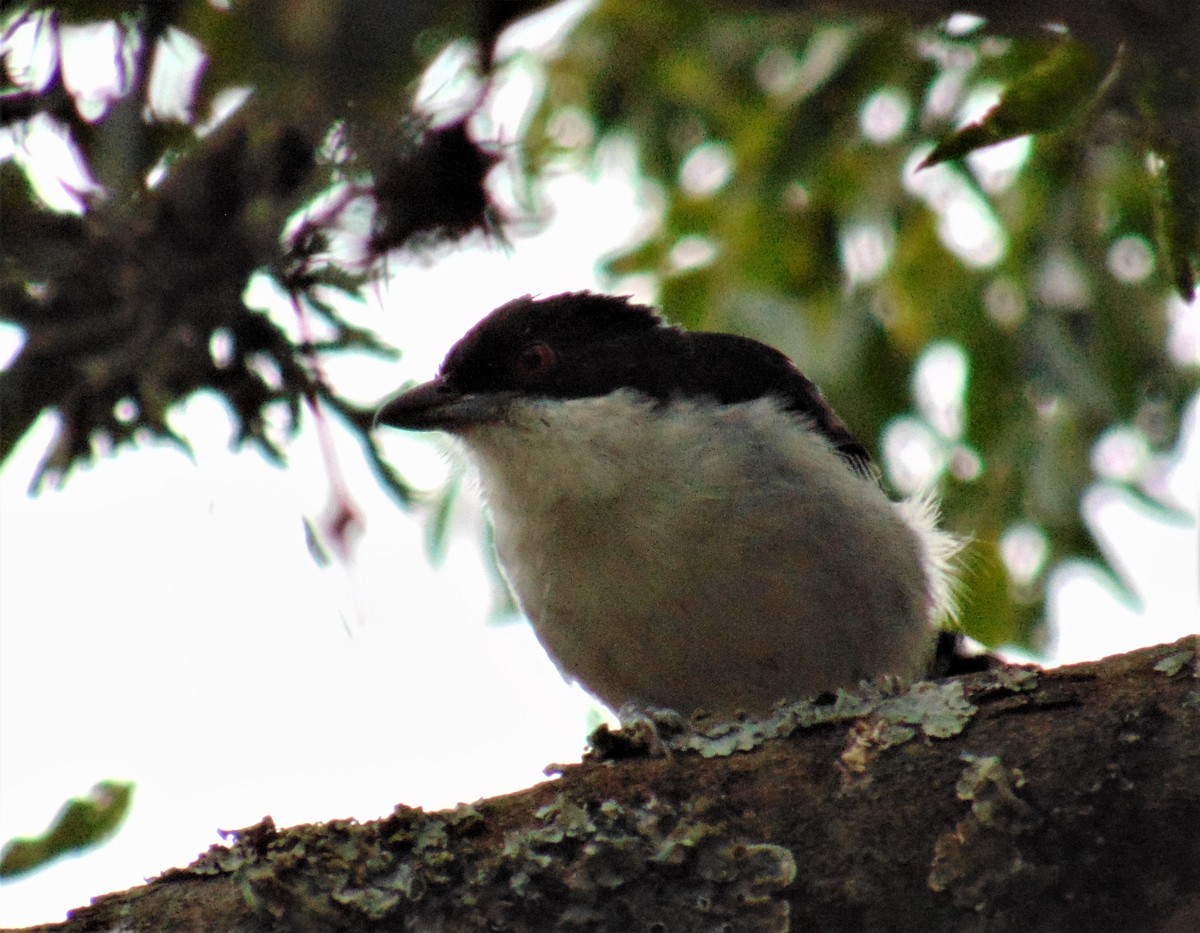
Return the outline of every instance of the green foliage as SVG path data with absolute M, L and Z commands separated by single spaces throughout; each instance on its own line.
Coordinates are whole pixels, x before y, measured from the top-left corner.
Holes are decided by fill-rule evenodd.
M 38 838 L 15 838 L 6 844 L 0 856 L 0 878 L 8 878 L 32 871 L 61 856 L 86 849 L 100 844 L 112 836 L 125 818 L 132 798 L 133 784 L 123 782 L 105 781 L 97 784 L 87 797 L 73 798 L 62 807 L 50 828 Z
M 1057 131 L 1066 127 L 1097 94 L 1103 73 L 1091 48 L 1064 36 L 1041 62 L 1019 75 L 1007 86 L 999 102 L 980 119 L 954 132 L 938 143 L 921 164 L 923 168 L 963 157 L 976 150 L 1024 135 Z
M 1078 512 L 1097 440 L 1114 427 L 1135 433 L 1154 451 L 1170 446 L 1197 374 L 1166 354 L 1167 294 L 1192 295 L 1200 249 L 1200 87 L 1183 42 L 1099 41 L 1090 17 L 1076 32 L 1001 32 L 985 24 L 917 27 L 896 19 L 835 19 L 791 12 L 786 5 L 603 2 L 593 6 L 548 66 L 545 96 L 521 145 L 532 176 L 558 163 L 564 114 L 594 130 L 581 157 L 620 133 L 638 148 L 644 184 L 661 192 L 662 219 L 646 239 L 605 263 L 616 289 L 627 275 L 652 276 L 667 314 L 688 326 L 744 332 L 780 347 L 810 374 L 903 487 L 905 449 L 930 461 L 922 477 L 940 482 L 948 525 L 977 539 L 967 570 L 965 628 L 988 642 L 1030 642 L 1040 616 L 1047 568 L 1072 555 L 1102 560 Z M 0 314 L 26 333 L 18 358 L 1 374 L 0 460 L 46 410 L 62 418 L 42 473 L 58 480 L 100 448 L 158 437 L 186 446 L 171 428 L 171 408 L 197 391 L 217 392 L 234 416 L 235 438 L 280 461 L 306 405 L 335 413 L 358 440 L 381 481 L 405 501 L 410 491 L 371 438 L 371 412 L 343 398 L 320 375 L 324 353 L 394 353 L 340 313 L 389 251 L 504 230 L 483 181 L 502 154 L 477 142 L 469 118 L 485 95 L 499 30 L 540 3 L 266 0 L 256 3 L 94 1 L 87 4 L 28 3 L 5 13 L 5 128 L 19 144 L 39 119 L 60 128 L 105 194 L 86 183 L 61 193 L 76 209 L 48 210 L 26 171 L 0 164 L 5 232 Z M 113 30 L 116 89 L 97 106 L 74 91 L 58 66 L 22 75 L 10 40 L 20 31 L 60 53 L 66 27 L 102 20 Z M 480 56 L 456 78 L 467 90 L 460 110 L 436 126 L 413 105 L 418 80 L 436 54 L 473 36 Z M 245 304 L 246 283 L 264 277 L 293 305 L 295 329 Z M 1046 557 L 1025 578 L 1014 577 L 1002 554 L 1015 529 L 1045 542 Z M 938 359 L 962 358 L 966 368 L 957 398 L 932 402 L 925 392 Z M 176 58 L 174 97 L 154 81 L 157 55 Z M 429 529 L 436 556 L 454 500 L 447 491 Z
M 54 127 L 77 158 L 86 182 L 61 192 L 53 213 L 27 162 L 25 177 L 10 162 L 2 166 L 6 256 L 0 278 L 0 316 L 23 329 L 25 344 L 0 379 L 6 413 L 0 428 L 1 461 L 44 410 L 56 411 L 61 421 L 34 483 L 62 480 L 74 466 L 113 445 L 157 438 L 188 448 L 169 423 L 172 406 L 201 390 L 223 398 L 235 423 L 234 445 L 250 444 L 278 463 L 304 409 L 322 403 L 343 418 L 385 486 L 406 502 L 409 489 L 382 459 L 369 433 L 372 412 L 346 401 L 322 379 L 318 356 L 333 353 L 396 355 L 370 332 L 347 324 L 340 309 L 358 296 L 381 252 L 415 239 L 456 238 L 487 224 L 490 208 L 481 183 L 494 158 L 476 151 L 459 126 L 433 130 L 409 108 L 420 71 L 474 9 L 470 3 L 235 4 L 227 11 L 200 0 L 161 3 L 26 4 L 5 14 L 4 58 L 13 83 L 5 89 L 4 128 L 21 147 L 36 128 Z M 98 101 L 72 88 L 63 71 L 85 26 L 101 71 L 106 48 L 116 77 Z M 244 302 L 247 283 L 255 275 L 268 277 L 293 305 L 298 334 Z M 378 198 L 374 230 L 355 231 L 354 212 L 373 199 L 377 177 L 399 195 Z M 473 171 L 458 178 L 455 216 L 445 214 L 447 150 Z M 31 48 L 51 62 L 50 68 L 23 68 L 21 50 Z
M 1170 260 L 1170 271 L 1179 292 L 1189 301 L 1195 300 L 1197 271 L 1200 266 L 1200 124 L 1200 115 L 1196 115 L 1191 122 L 1180 127 L 1180 135 L 1167 140 L 1159 152 L 1161 163 L 1158 167 L 1160 182 L 1157 192 L 1159 207 L 1160 236 Z
M 668 314 L 690 327 L 738 330 L 783 348 L 818 382 L 851 426 L 868 441 L 886 437 L 898 424 L 924 426 L 949 526 L 975 538 L 966 566 L 964 628 L 987 643 L 1030 642 L 1040 621 L 1047 569 L 1068 556 L 1104 561 L 1079 514 L 1080 495 L 1094 479 L 1089 456 L 1100 435 L 1115 425 L 1132 427 L 1156 450 L 1173 443 L 1182 406 L 1197 384 L 1195 370 L 1181 369 L 1166 354 L 1166 304 L 1172 283 L 1187 293 L 1196 232 L 1195 191 L 1174 180 L 1194 167 L 1185 145 L 1175 161 L 1156 148 L 1163 165 L 1156 181 L 1146 174 L 1145 141 L 1129 103 L 1150 66 L 1139 60 L 1118 69 L 1114 55 L 1061 36 L 1012 39 L 977 29 L 959 36 L 935 27 L 918 33 L 894 21 L 839 23 L 798 15 L 750 15 L 691 3 L 641 4 L 607 0 L 584 19 L 551 69 L 548 94 L 526 142 L 531 161 L 542 165 L 565 153 L 553 135 L 560 113 L 589 114 L 595 145 L 618 132 L 636 144 L 642 170 L 665 200 L 662 222 L 645 240 L 607 262 L 618 287 L 624 275 L 652 275 Z M 968 366 L 958 429 L 947 430 L 918 398 L 910 409 L 901 387 L 918 378 L 925 348 L 935 340 L 963 350 Z M 1030 527 L 1049 547 L 1032 579 L 1013 579 L 1000 554 L 1006 532 Z M 978 149 L 1031 133 L 1037 141 L 990 169 Z M 1165 255 L 1155 250 L 1156 218 L 1169 217 Z M 978 122 L 958 123 L 989 96 L 998 100 Z

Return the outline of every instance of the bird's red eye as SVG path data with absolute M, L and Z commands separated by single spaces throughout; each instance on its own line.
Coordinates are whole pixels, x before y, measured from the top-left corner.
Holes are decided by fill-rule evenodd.
M 548 371 L 553 365 L 555 361 L 554 351 L 546 343 L 538 342 L 529 345 L 522 350 L 516 361 L 516 368 L 518 375 L 526 378 L 540 375 Z

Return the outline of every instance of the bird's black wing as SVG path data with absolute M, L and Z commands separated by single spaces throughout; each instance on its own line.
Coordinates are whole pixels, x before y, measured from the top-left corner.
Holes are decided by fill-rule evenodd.
M 826 437 L 839 454 L 855 471 L 868 478 L 878 479 L 869 453 L 865 447 L 848 429 L 819 390 L 818 386 L 793 367 L 791 380 L 791 390 L 786 397 L 788 402 L 787 409 L 804 418 L 822 434 Z
M 878 476 L 867 450 L 850 431 L 834 411 L 815 383 L 802 374 L 786 356 L 773 348 L 752 339 L 728 334 L 697 333 L 685 335 L 691 345 L 691 392 L 710 395 L 725 403 L 734 403 L 773 395 L 782 401 L 785 408 L 825 437 L 838 453 L 854 471 L 865 477 L 877 480 Z

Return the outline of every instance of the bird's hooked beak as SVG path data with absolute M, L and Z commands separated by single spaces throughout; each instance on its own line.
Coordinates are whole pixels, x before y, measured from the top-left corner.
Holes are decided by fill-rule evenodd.
M 501 392 L 464 393 L 440 377 L 402 392 L 386 401 L 377 411 L 373 426 L 382 425 L 410 430 L 440 430 L 455 432 L 480 424 L 497 421 L 503 417 L 509 403 L 517 393 Z

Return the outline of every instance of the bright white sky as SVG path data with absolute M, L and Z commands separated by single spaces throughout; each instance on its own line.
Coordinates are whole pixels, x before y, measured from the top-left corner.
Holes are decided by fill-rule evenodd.
M 438 808 L 522 788 L 542 779 L 545 764 L 578 759 L 597 706 L 561 680 L 523 623 L 490 624 L 491 585 L 479 556 L 480 510 L 469 494 L 459 507 L 448 557 L 437 570 L 426 562 L 421 516 L 402 512 L 380 489 L 353 444 L 337 431 L 336 459 L 367 525 L 351 566 L 317 567 L 305 548 L 302 518 L 318 519 L 329 502 L 329 476 L 311 423 L 289 451 L 290 469 L 279 471 L 253 453 L 228 452 L 229 422 L 219 402 L 201 396 L 179 411 L 175 425 L 195 445 L 195 462 L 166 446 L 121 452 L 71 476 L 63 489 L 31 498 L 26 490 L 53 426 L 44 418 L 0 472 L 0 838 L 41 833 L 64 801 L 105 778 L 136 781 L 132 812 L 112 843 L 0 888 L 0 926 L 60 920 L 67 909 L 192 859 L 219 838 L 215 830 L 245 827 L 270 813 L 280 825 L 342 817 L 376 818 L 400 803 Z M 629 182 L 630 156 L 614 145 L 592 173 L 564 175 L 548 187 L 554 217 L 545 231 L 510 250 L 472 248 L 423 263 L 395 264 L 387 286 L 370 295 L 359 316 L 407 354 L 401 362 L 330 363 L 332 382 L 363 401 L 380 399 L 409 378 L 429 378 L 449 344 L 485 312 L 517 295 L 599 287 L 595 259 L 626 243 L 648 218 Z M 1052 584 L 1053 661 L 1078 660 L 1181 637 L 1200 621 L 1200 553 L 1194 520 L 1200 496 L 1200 411 L 1192 404 L 1184 459 L 1160 473 L 1160 486 L 1192 519 L 1172 524 L 1153 521 L 1112 486 L 1096 486 L 1084 506 L 1143 600 L 1136 610 L 1119 601 L 1098 573 L 1082 567 L 1060 570 Z M 446 473 L 435 440 L 390 436 L 388 453 L 409 477 L 431 487 Z

